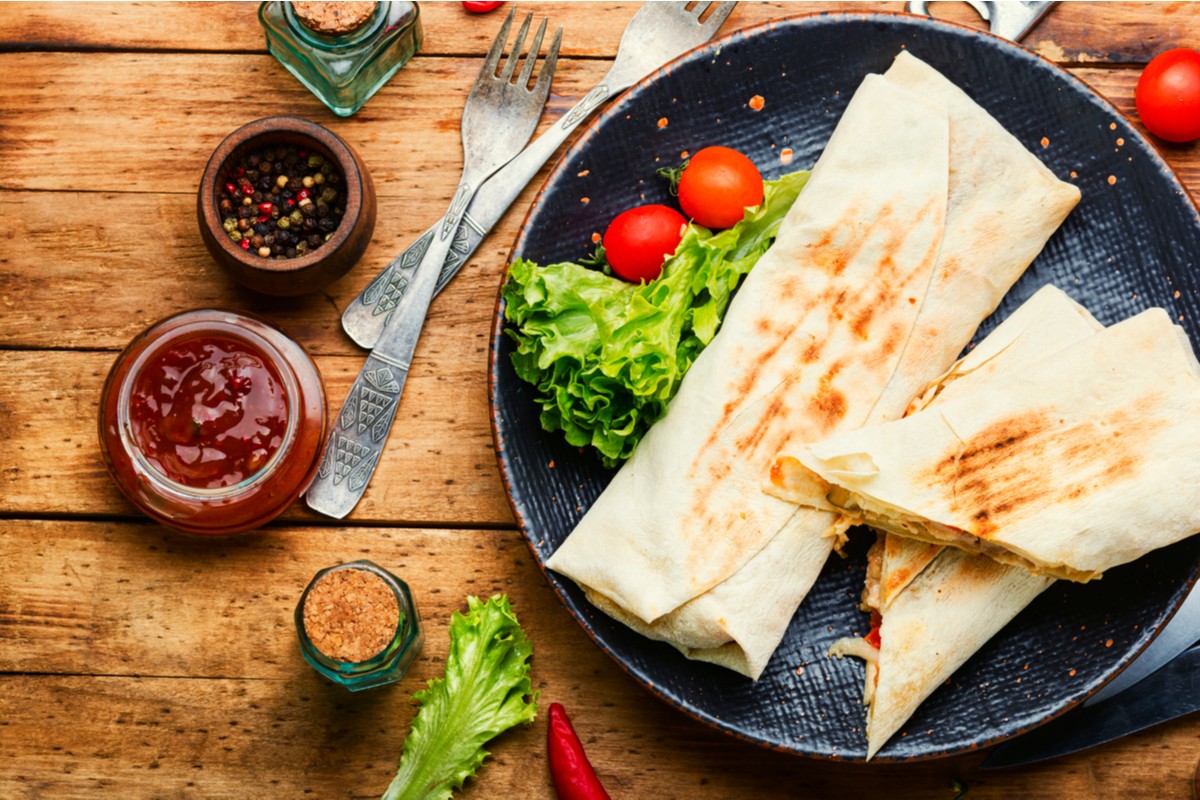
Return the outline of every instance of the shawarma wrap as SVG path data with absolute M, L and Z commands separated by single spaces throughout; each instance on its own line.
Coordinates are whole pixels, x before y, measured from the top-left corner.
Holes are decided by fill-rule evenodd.
M 903 419 L 838 435 L 787 455 L 828 485 L 828 503 L 876 528 L 923 541 L 953 546 L 1040 574 L 1077 581 L 1099 578 L 1105 570 L 1185 538 L 1200 529 L 1200 488 L 1188 469 L 1200 444 L 1200 369 L 1185 334 L 1162 309 L 1150 309 L 1068 346 L 1011 375 L 993 376 Z
M 991 117 L 936 71 L 904 52 L 885 76 L 868 76 L 853 98 L 772 247 L 747 278 L 730 307 L 721 331 L 693 365 L 664 416 L 546 565 L 578 582 L 596 606 L 645 635 L 672 643 L 689 657 L 721 664 L 751 677 L 759 676 L 833 547 L 826 534 L 839 515 L 834 511 L 803 509 L 760 491 L 769 465 L 779 451 L 865 424 L 874 414 L 900 415 L 914 393 L 944 370 L 1078 201 L 1078 190 L 1058 180 Z
M 902 727 L 923 701 L 1047 587 L 1054 580 L 989 558 L 881 532 L 870 553 L 864 608 L 873 612 L 874 636 L 838 641 L 830 652 L 834 655 L 853 655 L 866 660 L 864 702 L 867 706 L 868 759 Z M 909 406 L 911 414 L 970 391 L 973 386 L 990 377 L 1016 374 L 1023 366 L 1095 333 L 1101 326 L 1087 311 L 1056 288 L 1047 286 L 1037 292 Z

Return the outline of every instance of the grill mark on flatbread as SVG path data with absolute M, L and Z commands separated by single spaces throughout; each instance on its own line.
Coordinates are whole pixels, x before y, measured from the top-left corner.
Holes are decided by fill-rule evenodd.
M 1138 451 L 1120 447 L 1121 434 L 1135 430 L 1142 436 L 1150 436 L 1165 423 L 1146 414 L 1158 400 L 1145 396 L 1130 407 L 1116 410 L 1104 418 L 1067 423 L 1052 409 L 1041 409 L 1002 419 L 972 437 L 957 453 L 949 455 L 934 467 L 932 477 L 952 492 L 951 506 L 970 520 L 965 532 L 986 539 L 1006 524 L 1006 520 L 1046 501 L 1047 493 L 1074 500 L 1117 482 L 1140 469 L 1143 458 Z

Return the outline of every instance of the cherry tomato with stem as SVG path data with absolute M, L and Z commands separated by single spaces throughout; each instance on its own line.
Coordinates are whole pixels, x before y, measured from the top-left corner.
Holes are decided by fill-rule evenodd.
M 612 269 L 619 277 L 632 282 L 653 280 L 659 276 L 666 258 L 673 254 L 681 240 L 688 221 L 675 210 L 665 205 L 649 204 L 626 210 L 612 220 L 602 238 L 605 255 Z
M 763 201 L 763 178 L 752 161 L 739 151 L 727 147 L 711 146 L 702 149 L 692 155 L 683 169 L 678 182 L 678 200 L 685 214 L 699 224 L 712 229 L 724 229 L 732 226 L 744 217 L 746 207 L 756 206 Z
M 1135 91 L 1135 100 L 1138 114 L 1147 129 L 1156 136 L 1171 142 L 1188 142 L 1200 138 L 1200 52 L 1187 48 L 1173 48 L 1155 56 L 1146 67 L 1139 79 Z

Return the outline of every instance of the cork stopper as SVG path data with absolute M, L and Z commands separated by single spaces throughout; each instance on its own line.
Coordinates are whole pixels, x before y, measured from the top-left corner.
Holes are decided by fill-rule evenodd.
M 403 621 L 395 594 L 382 578 L 370 571 L 361 569 L 342 569 L 327 573 L 308 591 L 302 612 L 306 632 L 315 647 L 328 657 L 342 662 L 357 663 L 368 660 L 386 648 Z
M 291 5 L 296 18 L 307 28 L 318 34 L 329 36 L 339 36 L 347 34 L 359 28 L 369 20 L 377 5 L 377 2 L 335 2 L 331 0 L 295 0 Z

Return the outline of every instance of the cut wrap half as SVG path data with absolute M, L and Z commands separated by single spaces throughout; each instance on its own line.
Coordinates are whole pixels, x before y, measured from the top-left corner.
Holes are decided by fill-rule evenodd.
M 831 655 L 854 655 L 866 660 L 864 702 L 867 706 L 868 760 L 904 725 L 921 703 L 1054 580 L 988 558 L 880 532 L 870 552 L 863 607 L 872 612 L 873 631 L 865 638 L 840 640 L 831 650 Z M 1023 366 L 1092 334 L 1101 327 L 1090 314 L 1058 289 L 1047 286 L 1035 294 L 916 400 L 911 409 L 932 408 L 990 377 L 1016 374 Z
M 760 491 L 770 463 L 780 450 L 862 425 L 876 413 L 899 417 L 915 392 L 946 369 L 1078 201 L 1078 190 L 1060 181 L 980 107 L 933 69 L 904 52 L 885 76 L 869 76 L 855 94 L 772 247 L 747 278 L 731 305 L 721 331 L 692 367 L 667 411 L 547 565 L 578 582 L 596 606 L 645 635 L 669 642 L 691 658 L 719 663 L 754 678 L 760 674 L 833 548 L 826 533 L 839 515 L 831 510 L 802 509 Z
M 1041 574 L 1077 581 L 1099 578 L 1104 571 L 1180 540 L 1200 529 L 1200 487 L 1191 470 L 1200 442 L 1200 369 L 1185 334 L 1162 309 L 1150 309 L 1046 356 L 1014 374 L 994 375 L 900 420 L 839 435 L 801 449 L 779 462 L 795 469 L 797 462 L 828 487 L 827 502 L 878 529 L 936 544 L 950 545 Z

